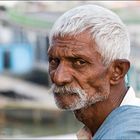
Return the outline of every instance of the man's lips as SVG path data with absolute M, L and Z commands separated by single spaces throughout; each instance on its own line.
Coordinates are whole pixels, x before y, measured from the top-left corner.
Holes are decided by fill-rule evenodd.
M 54 92 L 54 95 L 59 96 L 66 96 L 73 95 L 77 95 L 77 93 L 71 92 L 62 92 L 64 93 L 58 92 Z

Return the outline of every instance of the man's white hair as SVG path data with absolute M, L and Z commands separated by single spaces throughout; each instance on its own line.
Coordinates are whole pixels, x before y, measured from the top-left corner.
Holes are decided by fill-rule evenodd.
M 109 10 L 105 8 L 95 5 L 83 5 L 85 6 L 80 6 L 72 9 L 63 14 L 55 23 L 52 28 L 49 39 L 50 41 L 50 46 L 52 45 L 52 41 L 53 37 L 57 36 L 61 36 L 63 37 L 66 35 L 70 35 L 75 36 L 82 32 L 86 30 L 89 30 L 91 34 L 91 38 L 95 41 L 98 47 L 98 50 L 102 57 L 103 61 L 104 64 L 107 65 L 111 62 L 116 59 L 129 59 L 130 49 L 130 43 L 128 31 L 127 31 L 125 26 L 121 20 L 116 14 Z

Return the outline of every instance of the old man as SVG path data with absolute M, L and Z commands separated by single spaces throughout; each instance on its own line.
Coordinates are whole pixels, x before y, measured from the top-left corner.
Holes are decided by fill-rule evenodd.
M 125 81 L 125 77 L 130 67 L 129 55 L 130 53 L 130 44 L 129 35 L 125 26 L 117 15 L 108 9 L 94 5 L 84 5 L 72 9 L 62 15 L 55 23 L 50 33 L 50 46 L 48 51 L 49 59 L 49 72 L 53 85 L 53 92 L 56 103 L 59 108 L 73 111 L 77 119 L 85 125 L 77 134 L 77 138 L 94 139 L 136 139 L 134 138 L 140 139 L 140 104 L 139 99 L 136 98 L 132 87 L 127 85 Z

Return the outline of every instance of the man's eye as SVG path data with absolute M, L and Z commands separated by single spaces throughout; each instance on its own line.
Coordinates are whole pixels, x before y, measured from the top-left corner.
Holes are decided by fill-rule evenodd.
M 52 67 L 57 67 L 59 65 L 60 61 L 58 58 L 49 58 L 49 65 Z
M 75 60 L 74 62 L 74 66 L 80 66 L 78 67 L 83 66 L 87 63 L 83 60 Z

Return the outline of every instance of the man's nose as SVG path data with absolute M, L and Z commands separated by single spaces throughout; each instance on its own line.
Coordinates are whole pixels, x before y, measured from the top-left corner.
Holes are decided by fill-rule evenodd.
M 53 76 L 53 82 L 56 84 L 60 86 L 70 83 L 72 80 L 72 76 L 70 72 L 68 67 L 63 65 L 64 64 L 60 64 L 57 68 Z

